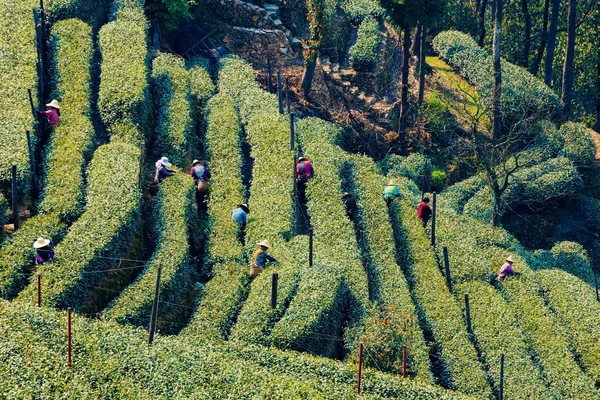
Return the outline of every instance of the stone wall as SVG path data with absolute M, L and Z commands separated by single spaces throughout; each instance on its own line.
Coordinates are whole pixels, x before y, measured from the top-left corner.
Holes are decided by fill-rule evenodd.
M 266 67 L 267 63 L 267 54 L 270 56 L 272 67 L 289 65 L 297 61 L 294 52 L 294 48 L 302 43 L 296 40 L 290 41 L 288 36 L 282 30 L 249 28 L 236 26 L 231 28 L 225 36 L 223 40 L 229 50 L 249 61 L 256 67 Z

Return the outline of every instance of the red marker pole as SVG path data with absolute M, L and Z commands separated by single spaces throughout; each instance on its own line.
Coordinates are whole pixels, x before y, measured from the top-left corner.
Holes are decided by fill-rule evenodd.
M 403 378 L 406 378 L 407 376 L 407 356 L 406 347 L 404 344 L 403 347 L 402 351 L 403 357 L 403 361 L 402 374 Z
M 37 302 L 38 308 L 41 308 L 41 275 L 39 274 L 37 274 Z
M 68 356 L 68 366 L 70 370 L 72 366 L 72 339 L 71 318 L 71 307 L 68 307 L 67 311 L 68 313 L 67 327 L 68 341 L 68 350 L 67 348 Z
M 358 372 L 358 376 L 357 393 L 360 394 L 361 390 L 361 380 L 362 370 L 363 350 L 363 343 L 361 342 L 359 346 L 359 361 Z

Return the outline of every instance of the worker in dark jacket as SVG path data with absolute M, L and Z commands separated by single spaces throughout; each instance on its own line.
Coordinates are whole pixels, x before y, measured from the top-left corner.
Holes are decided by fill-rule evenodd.
M 50 246 L 50 240 L 42 238 L 38 238 L 34 243 L 33 246 L 36 251 L 35 261 L 37 265 L 42 265 L 49 261 L 53 260 L 55 255 L 53 250 Z
M 254 278 L 260 274 L 265 267 L 267 262 L 278 262 L 275 258 L 267 254 L 267 250 L 271 248 L 270 244 L 267 239 L 261 242 L 257 243 L 259 247 L 254 254 L 253 259 L 253 264 L 250 271 L 250 278 Z
M 355 199 L 353 195 L 347 192 L 345 192 L 342 197 L 342 201 L 344 202 L 346 210 L 346 215 L 352 220 L 354 220 L 354 218 L 356 210 L 356 203 Z
M 60 120 L 60 103 L 56 100 L 52 100 L 51 102 L 45 105 L 50 109 L 46 111 L 37 110 L 37 114 L 46 116 L 47 120 L 49 124 L 53 128 L 59 124 Z
M 306 197 L 306 185 L 309 180 L 314 176 L 314 170 L 312 165 L 307 157 L 300 157 L 296 165 L 297 184 L 298 194 L 298 199 L 300 203 L 305 204 L 307 200 Z
M 231 216 L 237 223 L 239 227 L 243 230 L 246 226 L 247 222 L 247 215 L 250 211 L 249 207 L 248 205 L 244 203 L 245 204 L 238 204 L 236 208 L 232 211 Z
M 167 157 L 163 157 L 155 163 L 156 170 L 155 177 L 155 182 L 161 183 L 164 178 L 169 177 L 174 175 L 175 171 L 167 169 L 172 165 L 169 161 Z
M 431 217 L 432 213 L 432 211 L 428 204 L 431 200 L 427 197 L 424 197 L 418 207 L 417 214 L 418 217 L 422 222 L 424 228 L 426 227 L 428 222 Z
M 191 170 L 190 168 L 190 174 L 193 178 L 195 182 L 196 186 L 201 182 L 209 182 L 211 178 L 211 174 L 209 170 L 204 161 L 196 160 L 192 162 Z

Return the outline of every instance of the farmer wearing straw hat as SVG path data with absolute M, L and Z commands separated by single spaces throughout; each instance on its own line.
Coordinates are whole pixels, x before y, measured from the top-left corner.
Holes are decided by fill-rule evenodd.
M 166 167 L 170 167 L 172 165 L 169 161 L 167 157 L 163 157 L 155 163 L 156 170 L 154 182 L 161 183 L 164 178 L 169 177 L 174 175 L 175 170 L 170 170 Z
M 267 261 L 272 262 L 278 262 L 275 258 L 267 254 L 267 250 L 271 247 L 268 240 L 263 240 L 262 242 L 256 243 L 259 247 L 254 254 L 253 260 L 253 264 L 250 271 L 250 278 L 254 278 L 260 274 L 265 267 Z
M 383 196 L 388 206 L 394 199 L 400 196 L 400 192 L 395 180 L 391 179 L 389 183 L 384 187 Z
M 190 174 L 195 181 L 196 186 L 201 182 L 207 182 L 211 179 L 211 175 L 204 161 L 199 160 L 195 159 L 192 163 L 191 169 L 190 170 Z
M 510 255 L 506 260 L 505 264 L 502 266 L 497 277 L 496 276 L 496 281 L 500 281 L 504 279 L 507 275 L 511 275 L 509 276 L 515 275 L 515 272 L 512 266 L 515 261 L 512 255 Z
M 54 252 L 50 246 L 50 240 L 39 237 L 34 243 L 33 246 L 36 251 L 36 256 L 35 258 L 36 264 L 41 265 L 45 264 L 45 263 L 54 259 Z
M 231 216 L 237 223 L 242 230 L 246 227 L 247 221 L 247 215 L 250 211 L 249 207 L 248 205 L 244 203 L 245 204 L 238 204 L 236 208 L 232 211 Z
M 49 108 L 47 111 L 43 111 L 39 110 L 37 111 L 39 115 L 45 115 L 50 126 L 54 127 L 58 125 L 60 121 L 60 105 L 58 101 L 54 99 L 49 103 L 45 105 Z

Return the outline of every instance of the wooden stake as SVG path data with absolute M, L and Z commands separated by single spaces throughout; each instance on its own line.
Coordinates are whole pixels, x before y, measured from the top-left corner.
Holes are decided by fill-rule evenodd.
M 407 376 L 407 350 L 406 345 L 403 345 L 402 354 L 403 358 L 403 362 L 402 373 L 403 378 L 406 378 Z
M 30 164 L 30 170 L 32 178 L 31 177 L 32 183 L 32 194 L 35 200 L 37 192 L 37 185 L 36 168 L 36 164 L 33 146 L 31 140 L 30 131 L 26 131 L 26 133 L 28 148 Z
M 465 294 L 464 296 L 465 304 L 465 308 L 467 324 L 468 333 L 471 334 L 472 334 L 472 329 L 471 320 L 470 309 L 469 298 L 468 294 Z
M 273 309 L 276 308 L 277 303 L 278 287 L 278 274 L 275 270 L 272 275 L 272 281 L 271 302 L 271 306 Z
M 67 325 L 68 345 L 67 351 L 68 353 L 68 366 L 70 370 L 72 367 L 72 324 L 71 307 L 68 307 L 67 311 L 68 315 Z
M 500 365 L 500 381 L 499 396 L 499 400 L 503 400 L 503 396 L 504 378 L 504 358 L 505 358 L 504 354 L 501 354 Z
M 309 267 L 312 267 L 313 265 L 313 228 L 311 227 L 309 227 Z
M 158 308 L 160 289 L 160 280 L 161 276 L 162 264 L 159 264 L 158 268 L 157 273 L 154 298 L 152 306 L 150 323 L 149 334 L 149 344 L 152 344 L 154 337 L 155 332 L 158 313 Z
M 290 93 L 289 79 L 286 76 L 285 82 L 286 84 L 286 101 L 287 113 L 291 115 Z
M 282 88 L 281 73 L 279 69 L 278 68 L 276 79 L 277 77 L 277 87 L 278 101 L 279 113 L 282 114 L 284 113 L 283 100 L 283 93 Z
M 443 248 L 443 252 L 445 271 L 445 275 L 448 288 L 451 292 L 453 291 L 452 284 L 451 276 L 450 267 L 449 263 L 448 250 L 446 246 L 444 246 Z
M 357 392 L 359 395 L 361 392 L 361 384 L 362 372 L 363 352 L 363 344 L 364 343 L 360 342 L 359 347 L 359 358 L 358 373 Z
M 267 55 L 267 64 L 268 82 L 268 89 L 269 93 L 272 93 L 273 92 L 272 83 L 272 71 L 271 66 L 270 57 L 271 56 Z
M 289 114 L 290 122 L 290 150 L 294 151 L 295 149 L 295 116 L 292 112 L 292 114 Z
M 594 277 L 595 286 L 597 301 L 600 302 L 600 297 L 599 293 L 597 277 L 596 273 L 592 268 L 592 270 Z
M 433 201 L 432 218 L 431 239 L 432 246 L 434 246 L 435 248 L 436 242 L 435 232 L 436 224 L 436 215 L 437 211 L 436 198 L 436 192 L 433 192 Z
M 12 208 L 13 214 L 14 232 L 19 228 L 19 221 L 18 198 L 17 175 L 17 167 L 14 162 L 11 169 L 12 185 Z
M 38 272 L 37 277 L 37 302 L 38 308 L 41 308 L 41 276 Z

